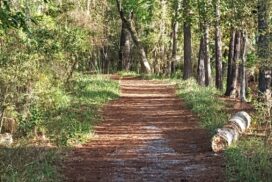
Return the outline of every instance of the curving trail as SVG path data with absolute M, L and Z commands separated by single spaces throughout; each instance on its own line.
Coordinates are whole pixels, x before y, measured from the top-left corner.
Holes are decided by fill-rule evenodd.
M 176 97 L 174 85 L 163 84 L 160 82 L 141 80 L 122 80 L 121 83 L 122 94 L 120 99 L 111 102 L 103 108 L 103 122 L 95 128 L 95 137 L 87 144 L 70 152 L 64 163 L 64 172 L 66 177 L 66 181 L 88 181 L 92 182 L 101 181 L 126 182 L 131 181 L 162 182 L 175 181 L 179 182 L 194 181 L 205 182 L 224 181 L 224 164 L 223 157 L 219 155 L 214 155 L 210 147 L 210 137 L 207 132 L 199 126 L 197 118 L 184 105 L 180 99 Z

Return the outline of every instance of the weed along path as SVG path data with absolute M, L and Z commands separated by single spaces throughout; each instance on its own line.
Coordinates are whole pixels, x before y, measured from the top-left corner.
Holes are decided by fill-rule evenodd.
M 120 99 L 111 102 L 103 108 L 103 122 L 95 128 L 95 137 L 87 144 L 70 152 L 67 158 L 64 162 L 66 181 L 106 181 L 125 182 L 130 181 L 163 182 L 174 181 L 185 182 L 198 181 L 203 182 L 224 181 L 224 162 L 221 155 L 214 155 L 210 147 L 210 137 L 206 131 L 200 127 L 198 121 L 175 94 L 175 89 L 173 85 L 163 84 L 160 82 L 141 80 L 122 80 L 121 83 L 122 94 Z

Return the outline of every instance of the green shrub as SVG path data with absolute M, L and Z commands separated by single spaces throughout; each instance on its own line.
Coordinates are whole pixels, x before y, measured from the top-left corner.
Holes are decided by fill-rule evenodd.
M 57 95 L 55 102 L 60 104 L 55 104 L 55 108 L 45 111 L 45 115 L 44 122 L 41 124 L 43 128 L 46 128 L 48 136 L 58 145 L 62 145 L 62 146 L 78 144 L 85 142 L 91 134 L 91 130 L 96 123 L 99 119 L 98 114 L 98 109 L 101 105 L 110 100 L 117 98 L 119 95 L 119 87 L 117 82 L 108 79 L 104 77 L 83 75 L 81 74 L 76 74 L 74 78 L 71 81 L 68 88 L 64 92 L 64 90 L 61 91 L 62 95 Z M 63 100 L 70 104 L 65 104 L 60 107 L 59 106 L 63 101 Z M 56 101 L 61 101 L 60 103 Z

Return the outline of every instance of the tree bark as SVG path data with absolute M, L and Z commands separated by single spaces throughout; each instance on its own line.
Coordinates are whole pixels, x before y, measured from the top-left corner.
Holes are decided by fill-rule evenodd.
M 128 19 L 126 18 L 124 12 L 122 8 L 119 0 L 116 0 L 117 6 L 120 16 L 120 17 L 122 21 L 125 25 L 129 31 L 131 35 L 133 41 L 137 48 L 138 48 L 141 59 L 141 64 L 143 71 L 144 72 L 148 74 L 152 72 L 151 71 L 150 65 L 147 59 L 146 53 L 141 41 L 138 35 L 135 27 L 131 19 L 130 18 Z
M 131 70 L 130 69 L 131 63 L 131 58 L 130 60 L 131 54 L 131 49 L 130 34 L 126 27 L 124 23 L 122 23 L 122 27 L 121 31 L 120 42 L 119 56 L 118 69 L 120 71 L 124 69 L 127 71 Z
M 184 24 L 184 61 L 183 78 L 184 80 L 189 79 L 192 75 L 192 48 L 191 43 L 192 45 L 191 38 L 191 26 L 190 9 L 190 0 L 184 0 L 184 5 L 183 3 L 184 9 L 184 15 L 185 19 Z
M 232 73 L 232 69 L 233 69 L 232 67 L 234 59 L 235 42 L 236 29 L 232 28 L 231 33 L 231 37 L 229 45 L 229 49 L 228 62 L 227 81 L 226 90 L 225 94 L 226 96 L 230 96 L 231 90 L 232 90 L 231 87 L 233 78 Z
M 206 81 L 205 76 L 205 46 L 204 37 L 202 37 L 200 41 L 199 55 L 198 62 L 197 78 L 199 85 L 204 86 L 205 84 L 205 79 Z
M 178 37 L 179 23 L 177 19 L 178 19 L 178 12 L 180 8 L 180 4 L 179 1 L 175 1 L 174 4 L 175 2 L 175 14 L 172 21 L 172 52 L 171 59 L 171 63 L 170 67 L 171 65 L 170 72 L 172 76 L 176 71 L 177 57 L 177 52 L 178 40 L 177 42 Z
M 210 60 L 209 51 L 209 28 L 207 22 L 205 22 L 204 27 L 204 46 L 205 52 L 204 50 L 205 54 L 204 60 L 205 76 L 205 85 L 208 86 L 210 85 L 212 81 L 211 70 Z
M 214 0 L 215 12 L 216 21 L 215 24 L 215 48 L 216 56 L 215 54 L 216 68 L 216 88 L 222 90 L 223 88 L 222 71 L 222 38 L 220 24 L 221 20 L 220 5 L 220 0 Z
M 203 73 L 199 72 L 198 72 L 199 74 L 198 76 L 200 85 L 204 85 L 208 86 L 210 85 L 212 79 L 211 76 L 211 70 L 209 52 L 209 22 L 207 16 L 207 3 L 209 3 L 205 0 L 198 0 L 198 4 L 199 18 L 200 22 L 199 25 L 201 37 L 200 42 L 199 58 L 199 62 L 198 71 L 199 71 L 202 69 L 200 69 L 202 66 L 202 60 L 200 59 L 204 59 L 204 76 L 205 77 L 200 80 L 203 74 Z M 204 80 L 204 84 L 203 83 Z
M 271 78 L 271 65 L 268 64 L 271 54 L 269 50 L 269 25 L 268 27 L 269 20 L 268 9 L 269 7 L 268 0 L 259 0 L 258 3 L 258 33 L 259 35 L 257 43 L 258 49 L 258 56 L 261 61 L 261 63 L 259 73 L 259 85 L 258 85 L 260 92 L 264 93 L 267 89 L 270 90 L 271 84 L 271 79 L 269 84 L 269 77 Z
M 239 85 L 238 86 L 239 82 L 239 66 L 241 50 L 241 33 L 240 31 L 236 31 L 235 39 L 235 43 L 234 58 L 232 64 L 232 71 L 231 84 L 231 88 L 230 97 L 235 98 L 240 95 L 239 88 L 238 89 Z
M 246 59 L 247 43 L 247 38 L 245 33 L 243 31 L 241 38 L 241 62 L 239 67 L 240 83 L 240 99 L 242 102 L 246 101 L 246 67 L 245 69 Z

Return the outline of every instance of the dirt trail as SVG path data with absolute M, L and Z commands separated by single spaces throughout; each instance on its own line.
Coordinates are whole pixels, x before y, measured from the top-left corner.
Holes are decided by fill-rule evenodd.
M 159 82 L 140 80 L 122 80 L 121 85 L 122 93 L 121 98 L 108 104 L 103 110 L 103 115 L 104 121 L 95 128 L 95 138 L 87 144 L 72 151 L 64 163 L 65 167 L 65 174 L 67 181 L 111 181 L 120 182 L 135 181 L 160 182 L 177 181 L 181 182 L 192 181 L 208 182 L 217 181 L 223 181 L 224 163 L 222 156 L 213 154 L 210 147 L 210 138 L 206 130 L 200 128 L 197 119 L 184 105 L 175 95 L 175 89 L 173 85 L 163 84 Z

